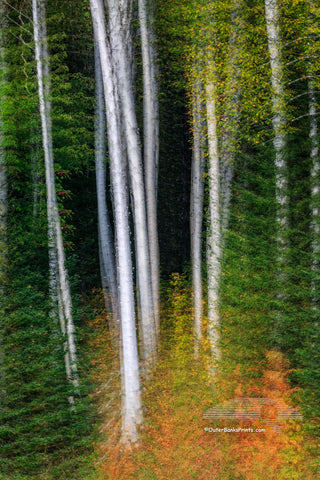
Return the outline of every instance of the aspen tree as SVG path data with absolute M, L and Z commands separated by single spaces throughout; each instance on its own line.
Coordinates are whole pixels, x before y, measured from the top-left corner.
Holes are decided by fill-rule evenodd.
M 156 76 L 156 65 L 155 42 L 153 30 L 153 24 L 152 5 L 145 0 L 138 0 L 139 23 L 140 27 L 143 70 L 143 133 L 144 163 L 146 202 L 148 231 L 152 285 L 153 305 L 156 328 L 158 337 L 159 329 L 160 300 L 159 295 L 159 251 L 157 225 L 157 179 L 159 148 L 159 135 L 158 100 L 157 96 L 158 92 Z
M 115 346 L 120 333 L 119 326 L 119 306 L 116 269 L 112 230 L 110 222 L 110 218 L 106 201 L 106 127 L 105 104 L 103 90 L 103 84 L 99 52 L 97 41 L 95 41 L 95 69 L 96 89 L 95 122 L 95 153 L 96 175 L 98 214 L 98 225 L 99 247 L 100 264 L 102 283 L 107 312 L 109 313 L 108 319 L 112 311 L 112 317 L 109 321 L 109 327 L 112 340 Z
M 206 114 L 208 137 L 208 180 L 209 194 L 208 217 L 207 243 L 208 307 L 208 335 L 211 348 L 212 360 L 212 374 L 214 374 L 216 363 L 220 356 L 219 349 L 219 329 L 220 325 L 219 302 L 219 283 L 221 267 L 221 230 L 220 207 L 220 177 L 218 148 L 216 90 L 216 68 L 214 62 L 210 59 L 207 64 L 206 87 Z
M 144 361 L 146 373 L 155 362 L 156 352 L 156 331 L 153 305 L 151 271 L 150 255 L 145 194 L 145 188 L 143 174 L 140 141 L 134 103 L 133 86 L 131 80 L 131 70 L 125 42 L 126 35 L 125 28 L 121 20 L 121 11 L 119 3 L 114 0 L 107 0 L 109 24 L 110 42 L 112 57 L 116 66 L 116 75 L 118 83 L 118 89 L 121 106 L 121 119 L 123 123 L 126 141 L 130 180 L 133 202 L 133 214 L 135 231 L 137 274 L 138 279 L 142 332 L 142 341 Z
M 274 137 L 273 143 L 275 152 L 275 173 L 277 210 L 276 214 L 277 232 L 277 256 L 278 278 L 278 286 L 279 292 L 277 296 L 279 301 L 283 301 L 284 297 L 285 281 L 285 271 L 287 249 L 288 215 L 288 187 L 287 170 L 286 147 L 286 132 L 287 122 L 285 108 L 285 94 L 284 89 L 283 66 L 281 51 L 281 38 L 279 18 L 278 4 L 277 0 L 265 0 L 265 9 L 267 36 L 268 46 L 270 58 L 273 116 L 272 121 Z M 275 335 L 275 340 L 277 344 L 281 343 L 280 332 L 282 320 L 280 311 L 276 316 Z
M 203 210 L 204 181 L 205 163 L 205 158 L 204 149 L 205 145 L 203 115 L 202 86 L 200 80 L 194 80 L 194 90 L 192 98 L 192 116 L 193 138 L 193 152 L 191 174 L 190 216 L 191 253 L 192 271 L 193 297 L 194 321 L 194 333 L 195 337 L 194 352 L 195 360 L 199 355 L 199 348 L 202 336 L 202 319 L 203 311 L 202 304 L 203 300 L 202 289 L 202 276 L 201 272 L 202 256 L 202 232 Z M 197 68 L 194 75 L 200 75 Z
M 121 136 L 121 130 L 119 122 L 119 108 L 113 68 L 110 44 L 107 38 L 104 9 L 102 0 L 90 0 L 95 37 L 99 48 L 105 103 L 111 178 L 113 197 L 117 250 L 117 260 L 121 329 L 123 386 L 122 399 L 122 434 L 124 442 L 136 442 L 138 437 L 137 426 L 142 422 L 142 413 L 137 342 L 136 332 L 132 268 L 129 229 L 126 174 L 122 159 Z
M 47 199 L 48 237 L 49 259 L 50 291 L 53 313 L 55 317 L 54 309 L 58 308 L 61 330 L 66 337 L 65 348 L 65 364 L 67 376 L 78 392 L 79 382 L 75 337 L 75 329 L 72 314 L 72 303 L 67 271 L 65 265 L 65 256 L 56 193 L 54 169 L 50 91 L 50 79 L 49 56 L 47 42 L 45 11 L 45 0 L 33 0 L 32 4 L 36 63 L 37 67 L 38 90 L 42 131 L 42 137 L 44 153 L 46 178 Z M 74 404 L 74 399 L 70 396 L 69 401 Z

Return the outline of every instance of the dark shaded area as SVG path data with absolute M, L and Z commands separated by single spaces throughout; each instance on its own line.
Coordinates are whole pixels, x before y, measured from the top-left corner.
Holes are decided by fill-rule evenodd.
M 177 42 L 182 38 L 175 38 L 170 33 L 172 28 L 171 19 L 163 15 L 161 9 L 164 5 L 159 5 L 157 23 L 158 55 L 160 92 L 159 96 L 160 110 L 160 153 L 158 199 L 158 216 L 161 276 L 166 277 L 173 272 L 183 272 L 189 260 L 190 252 L 190 231 L 189 227 L 190 215 L 190 185 L 192 152 L 191 147 L 191 134 L 188 115 L 188 100 L 186 90 L 185 65 L 181 50 L 177 46 Z
M 187 261 L 189 261 L 190 245 L 189 217 L 190 201 L 190 180 L 191 152 L 189 146 L 189 127 L 187 123 L 187 115 L 185 106 L 181 104 L 173 107 L 175 100 L 175 92 L 165 89 L 166 93 L 165 98 L 161 103 L 160 116 L 161 120 L 159 180 L 158 207 L 158 216 L 160 253 L 161 275 L 166 276 L 173 272 L 182 272 Z

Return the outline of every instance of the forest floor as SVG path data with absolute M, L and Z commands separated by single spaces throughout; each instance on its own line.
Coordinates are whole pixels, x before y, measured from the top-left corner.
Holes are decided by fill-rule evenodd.
M 88 344 L 90 355 L 90 372 L 92 384 L 97 386 L 91 395 L 90 401 L 97 413 L 95 433 L 90 437 L 91 447 L 82 455 L 75 451 L 60 460 L 35 477 L 13 477 L 11 480 L 104 480 L 267 480 L 313 480 L 320 477 L 319 443 L 309 426 L 310 420 L 282 420 L 280 431 L 265 423 L 262 419 L 275 419 L 278 413 L 267 409 L 259 419 L 205 419 L 204 414 L 213 407 L 231 399 L 248 398 L 271 399 L 295 408 L 301 403 L 299 390 L 289 383 L 290 369 L 289 363 L 283 355 L 275 351 L 264 351 L 265 361 L 243 368 L 243 364 L 223 365 L 212 381 L 209 374 L 209 345 L 204 345 L 198 361 L 193 360 L 193 344 L 190 325 L 190 294 L 181 290 L 164 308 L 168 311 L 163 326 L 170 334 L 165 336 L 159 354 L 157 365 L 150 378 L 142 384 L 144 421 L 139 430 L 139 443 L 131 449 L 125 449 L 119 441 L 121 436 L 121 392 L 118 354 L 111 348 L 106 317 L 98 308 L 94 319 L 90 320 L 90 337 Z M 216 428 L 239 428 L 254 431 L 215 431 Z M 266 429 L 256 433 L 255 429 Z M 0 480 L 9 480 L 2 477 L 0 472 Z
M 210 479 L 223 480 L 305 480 L 319 478 L 320 470 L 318 440 L 308 433 L 303 420 L 283 420 L 279 432 L 259 419 L 207 420 L 202 416 L 211 408 L 227 400 L 248 397 L 272 399 L 293 407 L 292 394 L 299 398 L 299 393 L 289 385 L 289 363 L 281 353 L 273 351 L 265 352 L 266 361 L 263 366 L 254 366 L 245 373 L 239 364 L 216 375 L 214 383 L 209 379 L 208 355 L 205 348 L 199 360 L 194 362 L 192 352 L 193 346 L 187 329 L 181 328 L 191 312 L 177 299 L 174 308 L 175 322 L 174 333 L 159 354 L 159 361 L 151 379 L 143 385 L 144 422 L 140 429 L 140 443 L 130 450 L 125 450 L 119 442 L 121 428 L 120 409 L 120 382 L 117 361 L 103 343 L 101 331 L 96 337 L 100 344 L 96 350 L 97 359 L 96 378 L 103 387 L 93 396 L 100 409 L 100 431 L 94 447 L 97 457 L 91 480 L 206 480 Z M 211 431 L 218 427 L 250 429 L 254 431 L 226 432 Z M 277 412 L 264 411 L 264 418 L 276 418 Z M 97 321 L 98 331 L 105 323 L 101 319 Z M 255 431 L 264 428 L 265 432 Z
M 319 473 L 315 451 L 316 445 L 314 438 L 306 438 L 300 421 L 284 421 L 280 433 L 256 420 L 204 420 L 203 415 L 207 410 L 215 405 L 217 396 L 208 379 L 207 371 L 202 363 L 187 362 L 183 365 L 178 365 L 175 356 L 169 355 L 160 362 L 153 380 L 144 391 L 144 410 L 146 421 L 140 431 L 140 444 L 127 452 L 119 445 L 115 433 L 106 441 L 102 440 L 96 446 L 98 457 L 95 480 L 130 480 L 174 480 L 209 479 L 226 480 L 241 479 L 248 480 L 315 479 Z M 287 390 L 284 378 L 279 371 L 269 370 L 264 372 L 261 396 L 271 395 L 270 383 L 266 385 L 271 377 L 275 377 L 282 389 L 281 394 L 287 402 Z M 252 389 L 246 379 L 244 384 L 240 384 L 236 371 L 234 377 L 228 379 L 230 383 L 238 384 L 233 399 L 252 395 Z M 251 428 L 253 432 L 210 432 L 210 428 Z M 106 424 L 110 429 L 116 427 L 116 422 L 109 419 Z M 259 428 L 265 428 L 265 432 L 255 432 Z

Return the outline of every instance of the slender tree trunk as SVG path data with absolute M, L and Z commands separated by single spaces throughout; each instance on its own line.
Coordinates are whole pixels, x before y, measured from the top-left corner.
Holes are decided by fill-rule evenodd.
M 214 82 L 215 74 L 215 66 L 209 62 L 206 86 L 206 105 L 207 117 L 209 165 L 208 169 L 209 189 L 208 223 L 207 242 L 208 301 L 208 334 L 211 348 L 212 360 L 212 374 L 214 374 L 216 367 L 216 362 L 220 359 L 219 344 L 219 328 L 220 324 L 219 301 L 220 261 L 221 253 L 221 237 L 220 214 L 220 179 L 217 130 L 216 105 L 216 87 Z
M 159 146 L 158 133 L 159 129 L 157 87 L 155 61 L 155 50 L 153 30 L 153 18 L 151 14 L 151 5 L 148 6 L 146 0 L 138 0 L 139 14 L 139 21 L 141 37 L 142 60 L 143 64 L 143 113 L 144 161 L 144 165 L 146 192 L 146 201 L 148 230 L 150 254 L 152 286 L 153 303 L 157 338 L 159 331 L 160 300 L 159 289 L 159 252 L 157 222 L 157 185 L 158 151 Z
M 136 332 L 134 302 L 132 269 L 129 232 L 126 175 L 125 169 L 122 161 L 121 132 L 118 119 L 119 115 L 112 66 L 110 46 L 107 39 L 103 5 L 102 0 L 90 0 L 91 10 L 96 40 L 98 44 L 100 55 L 105 101 L 112 188 L 114 199 L 114 209 L 117 249 L 118 278 L 119 286 L 120 309 L 123 367 L 122 366 L 123 375 L 122 432 L 124 441 L 135 442 L 137 438 L 137 426 L 142 420 L 142 414 L 137 343 Z
M 286 153 L 286 129 L 287 123 L 285 109 L 285 101 L 283 71 L 283 64 L 281 54 L 281 41 L 278 6 L 277 0 L 265 0 L 265 8 L 266 22 L 271 71 L 272 98 L 274 139 L 275 159 L 276 194 L 277 210 L 276 214 L 277 230 L 277 257 L 278 279 L 278 293 L 277 297 L 279 302 L 283 302 L 285 298 L 285 271 L 287 251 L 288 215 L 288 195 L 287 191 L 288 187 Z M 276 322 L 274 334 L 276 343 L 281 346 L 281 331 L 282 317 L 279 311 L 276 316 Z
M 66 332 L 67 340 L 66 369 L 68 378 L 78 390 L 79 382 L 75 341 L 75 332 L 72 314 L 72 306 L 70 289 L 65 264 L 65 257 L 56 195 L 53 154 L 51 116 L 50 89 L 50 75 L 45 18 L 45 0 L 32 0 L 35 48 L 37 68 L 38 89 L 45 161 L 47 196 L 48 236 L 50 283 L 53 306 L 58 303 L 62 334 Z
M 192 107 L 193 129 L 193 153 L 191 177 L 190 219 L 191 241 L 192 280 L 193 286 L 194 331 L 195 338 L 194 349 L 194 356 L 197 360 L 199 356 L 199 351 L 202 335 L 202 320 L 203 310 L 202 305 L 203 301 L 202 294 L 202 275 L 201 271 L 202 259 L 202 233 L 203 211 L 204 179 L 203 177 L 205 169 L 204 140 L 204 127 L 202 119 L 202 111 L 203 107 L 201 97 L 202 88 L 199 81 L 195 82 Z
M 103 85 L 100 58 L 97 42 L 95 40 L 95 59 L 96 93 L 95 137 L 96 178 L 97 191 L 98 213 L 98 223 L 99 247 L 102 282 L 107 312 L 111 305 L 112 317 L 109 321 L 109 326 L 111 338 L 114 345 L 119 341 L 120 330 L 119 319 L 119 306 L 115 257 L 112 232 L 106 200 L 106 126 L 105 105 L 103 93 Z M 108 318 L 110 317 L 110 310 L 109 313 Z
M 122 29 L 119 5 L 115 0 L 107 0 L 109 11 L 110 41 L 113 57 L 117 66 L 117 75 L 122 113 L 122 117 L 126 138 L 130 180 L 132 188 L 133 204 L 133 211 L 137 257 L 137 271 L 141 311 L 142 339 L 145 368 L 147 373 L 154 363 L 156 355 L 156 335 L 152 291 L 151 270 L 146 208 L 141 151 L 134 103 L 133 88 L 131 81 L 130 63 L 126 54 L 124 39 L 125 34 Z

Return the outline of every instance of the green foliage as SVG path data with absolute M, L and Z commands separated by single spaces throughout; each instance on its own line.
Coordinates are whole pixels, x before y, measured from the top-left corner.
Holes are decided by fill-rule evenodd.
M 239 15 L 234 16 L 236 1 L 160 0 L 157 4 L 156 21 L 158 40 L 160 99 L 159 231 L 163 282 L 162 326 L 163 363 L 159 363 L 154 385 L 145 388 L 146 411 L 155 410 L 149 428 L 142 437 L 151 441 L 151 450 L 137 450 L 138 468 L 122 472 L 121 462 L 105 466 L 109 478 L 138 478 L 195 478 L 204 474 L 193 451 L 212 462 L 212 444 L 190 428 L 213 397 L 204 365 L 193 364 L 193 334 L 189 261 L 189 205 L 192 132 L 189 111 L 195 84 L 205 86 L 206 61 L 214 61 L 213 78 L 216 83 L 219 148 L 228 127 L 228 118 L 239 115 L 239 128 L 235 131 L 234 166 L 230 226 L 225 234 L 221 286 L 221 372 L 226 384 L 216 395 L 261 393 L 268 361 L 267 352 L 280 347 L 290 363 L 290 379 L 296 390 L 294 400 L 301 405 L 305 419 L 304 432 L 311 454 L 315 457 L 314 439 L 319 436 L 320 400 L 319 270 L 311 268 L 312 262 L 320 260 L 312 251 L 311 214 L 309 79 L 313 76 L 316 98 L 319 105 L 319 8 L 315 2 L 279 0 L 287 118 L 288 206 L 289 227 L 284 238 L 289 242 L 281 274 L 285 281 L 280 282 L 277 258 L 277 232 L 270 68 L 263 1 L 244 1 Z M 92 29 L 88 2 L 49 1 L 47 10 L 52 90 L 52 112 L 55 167 L 60 216 L 73 295 L 82 385 L 75 412 L 70 408 L 68 397 L 75 394 L 65 375 L 63 346 L 65 339 L 50 314 L 48 267 L 45 181 L 31 21 L 11 8 L 6 31 L 7 76 L 0 81 L 5 155 L 9 186 L 7 258 L 8 264 L 5 293 L 1 298 L 0 319 L 0 446 L 1 480 L 96 478 L 90 471 L 94 458 L 91 452 L 90 434 L 94 418 L 89 404 L 87 378 L 90 362 L 90 327 L 85 325 L 84 317 L 93 315 L 87 296 L 99 283 L 96 198 L 94 164 L 94 87 Z M 244 450 L 256 457 L 254 478 L 263 478 L 266 474 L 259 470 L 259 457 L 268 474 L 283 478 L 303 477 L 303 452 L 292 450 L 285 454 L 288 463 L 278 463 L 274 470 L 258 454 L 259 444 L 252 446 L 239 439 L 237 452 L 229 439 L 215 444 L 216 465 L 205 466 L 211 475 L 219 471 L 220 478 L 252 478 Z M 141 59 L 138 59 L 136 93 L 140 101 L 137 113 L 141 116 Z M 234 456 L 241 467 L 241 471 L 222 459 Z M 31 16 L 28 4 L 14 4 L 26 15 Z M 238 87 L 239 91 L 239 110 L 231 103 Z M 232 35 L 237 31 L 236 48 L 232 46 Z M 315 478 L 318 465 L 314 460 L 312 470 Z M 262 446 L 272 449 L 275 445 L 270 441 Z M 155 418 L 158 408 L 163 418 Z M 191 423 L 185 428 L 185 417 Z M 206 340 L 202 350 L 208 351 Z
M 7 68 L 6 83 L 1 83 L 1 94 L 5 97 L 4 108 L 2 112 L 6 163 L 9 187 L 7 253 L 8 267 L 4 297 L 1 297 L 0 331 L 1 345 L 0 408 L 0 469 L 5 478 L 33 478 L 40 475 L 44 478 L 83 478 L 84 473 L 77 475 L 77 469 L 85 471 L 91 449 L 90 436 L 93 419 L 87 397 L 88 389 L 84 364 L 81 370 L 82 375 L 81 398 L 77 398 L 73 388 L 66 378 L 64 358 L 64 347 L 65 339 L 51 313 L 48 279 L 48 264 L 45 180 L 35 66 L 32 47 L 32 36 L 26 31 L 33 25 L 25 23 L 19 27 L 10 26 L 6 48 Z M 70 75 L 65 60 L 65 36 L 49 32 L 52 74 L 53 130 L 58 191 L 64 191 L 71 196 L 72 190 L 68 189 L 68 179 L 85 168 L 89 171 L 89 162 L 92 155 L 93 130 L 92 107 L 88 98 L 92 90 L 92 81 L 85 80 L 83 75 L 77 74 Z M 64 244 L 71 244 L 73 226 L 70 222 L 72 209 L 64 206 L 65 198 L 59 195 L 63 231 L 66 235 Z M 74 292 L 79 291 L 79 282 L 74 274 L 78 260 L 75 256 L 68 259 L 73 275 L 70 280 Z M 81 326 L 81 312 L 77 304 L 73 310 L 77 329 Z M 11 11 L 10 16 L 19 25 L 26 18 Z M 67 399 L 75 395 L 76 401 L 74 411 Z M 52 22 L 56 25 L 62 17 L 58 16 Z

